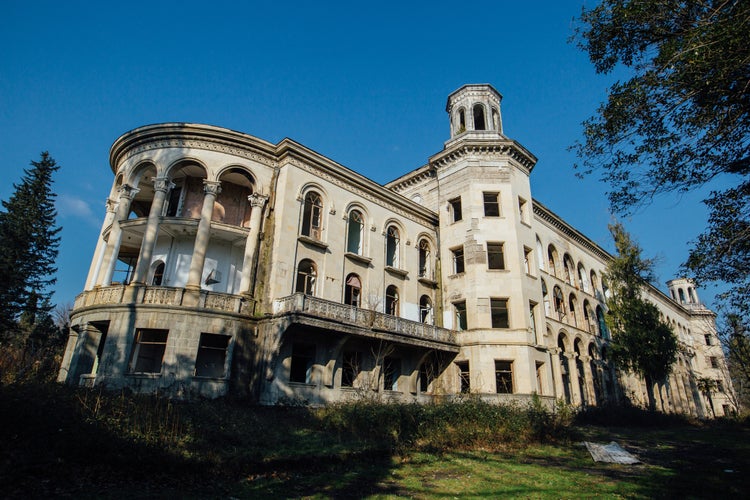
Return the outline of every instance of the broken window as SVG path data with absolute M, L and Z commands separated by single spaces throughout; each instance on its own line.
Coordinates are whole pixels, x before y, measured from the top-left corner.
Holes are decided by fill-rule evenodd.
M 503 243 L 491 243 L 487 242 L 487 249 L 488 269 L 501 270 L 505 269 Z
M 509 328 L 508 299 L 499 299 L 493 298 L 490 299 L 491 319 L 492 328 Z
M 292 349 L 292 354 L 290 370 L 290 382 L 305 383 L 312 383 L 312 371 L 315 355 L 315 345 L 303 344 L 294 343 Z
M 323 208 L 321 196 L 317 193 L 313 191 L 307 193 L 304 199 L 303 218 L 301 232 L 302 235 L 317 239 L 321 239 L 321 230 L 322 210 Z
M 131 358 L 130 369 L 131 373 L 160 373 L 167 342 L 168 330 L 146 329 L 139 329 L 136 333 L 135 341 Z
M 466 302 L 464 301 L 454 303 L 456 323 L 456 330 L 467 330 L 467 315 Z
M 354 351 L 344 351 L 342 362 L 343 363 L 342 370 L 341 387 L 353 387 L 358 375 L 361 370 L 361 360 L 362 356 L 360 352 Z
M 459 373 L 459 377 L 460 393 L 470 393 L 471 389 L 470 376 L 469 363 L 468 361 L 456 362 Z
M 459 247 L 451 250 L 453 255 L 453 268 L 454 274 L 459 274 L 465 272 L 464 259 L 464 251 L 463 247 Z
M 201 333 L 195 368 L 195 376 L 201 377 L 222 378 L 225 376 L 225 365 L 230 336 L 226 335 L 205 333 Z
M 495 360 L 495 367 L 496 391 L 498 393 L 505 393 L 509 394 L 513 393 L 513 386 L 512 365 L 512 361 L 499 361 Z
M 483 195 L 484 215 L 487 217 L 496 217 L 500 216 L 499 193 L 495 192 L 484 192 Z
M 459 197 L 449 200 L 450 205 L 452 214 L 453 222 L 457 222 L 462 220 L 462 210 L 461 199 L 462 198 Z
M 314 262 L 308 259 L 304 259 L 299 263 L 295 291 L 299 293 L 303 293 L 307 295 L 315 295 L 316 267 Z

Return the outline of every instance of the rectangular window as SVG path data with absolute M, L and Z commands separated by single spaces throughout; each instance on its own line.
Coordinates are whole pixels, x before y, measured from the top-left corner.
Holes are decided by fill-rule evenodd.
M 519 212 L 520 220 L 523 222 L 527 223 L 529 222 L 528 213 L 528 205 L 526 200 L 520 197 L 518 198 L 519 206 Z
M 449 203 L 451 207 L 452 216 L 453 218 L 453 222 L 457 222 L 462 220 L 462 211 L 461 198 L 460 197 L 449 200 Z
M 502 393 L 509 394 L 513 393 L 513 386 L 512 363 L 511 361 L 499 361 L 495 360 L 496 393 Z
M 202 377 L 223 378 L 225 375 L 225 365 L 230 336 L 226 335 L 205 333 L 201 333 L 198 351 L 196 358 L 195 371 L 195 376 Z
M 464 251 L 463 247 L 459 247 L 451 250 L 453 255 L 453 268 L 454 274 L 459 274 L 465 272 L 464 257 Z
M 471 392 L 470 376 L 469 363 L 468 361 L 456 362 L 459 372 L 459 376 L 460 392 L 465 394 Z
M 509 328 L 509 317 L 507 305 L 507 299 L 497 299 L 494 298 L 490 299 L 491 317 L 492 328 Z
M 130 369 L 131 373 L 160 373 L 164 356 L 168 334 L 168 330 L 146 329 L 140 329 L 136 331 L 135 343 L 131 358 Z
M 465 300 L 460 302 L 454 303 L 455 313 L 455 328 L 460 331 L 467 330 L 467 315 L 466 304 Z
M 721 379 L 717 379 L 716 382 L 717 391 L 721 392 L 722 394 L 724 391 L 724 387 L 723 382 Z
M 719 367 L 718 361 L 717 357 L 712 357 L 714 356 L 710 357 L 710 364 L 711 368 L 718 369 Z
M 398 391 L 398 380 L 400 376 L 401 366 L 401 360 L 397 358 L 385 357 L 383 361 L 383 370 L 384 390 L 391 391 Z
M 500 217 L 499 197 L 499 193 L 495 192 L 483 192 L 484 215 L 487 217 Z
M 294 343 L 292 349 L 292 354 L 290 370 L 290 381 L 300 383 L 312 383 L 312 371 L 315 355 L 315 345 L 301 344 Z
M 343 360 L 341 386 L 344 387 L 354 387 L 354 384 L 361 369 L 361 359 L 362 357 L 360 352 L 350 351 L 345 351 L 343 355 Z
M 504 256 L 503 243 L 493 243 L 487 242 L 487 250 L 488 268 L 490 269 L 501 270 L 505 269 L 504 260 Z
M 534 270 L 533 261 L 533 253 L 531 249 L 525 246 L 523 250 L 524 254 L 524 269 L 527 275 L 533 275 L 533 268 Z
M 705 334 L 704 336 L 705 340 L 705 344 L 708 346 L 711 346 L 712 344 L 712 339 L 710 334 Z
M 543 375 L 544 373 L 544 363 L 538 361 L 534 364 L 536 364 L 536 370 L 537 386 L 538 394 L 543 395 L 544 393 Z

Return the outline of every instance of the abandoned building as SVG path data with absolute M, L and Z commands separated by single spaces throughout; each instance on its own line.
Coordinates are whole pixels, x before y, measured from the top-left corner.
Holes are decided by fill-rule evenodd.
M 275 144 L 232 130 L 199 124 L 170 123 L 140 127 L 121 136 L 111 148 L 110 163 L 114 177 L 103 224 L 83 292 L 75 299 L 70 336 L 59 376 L 60 383 L 175 395 L 216 397 L 232 392 L 263 404 L 318 404 L 363 396 L 402 401 L 424 401 L 468 392 L 496 400 L 526 399 L 536 392 L 546 402 L 560 398 L 577 405 L 597 405 L 626 398 L 643 405 L 647 394 L 642 380 L 617 371 L 608 358 L 609 333 L 604 320 L 608 253 L 531 196 L 530 176 L 537 158 L 502 132 L 501 95 L 489 84 L 463 86 L 448 96 L 449 138 L 428 163 L 383 186 L 287 138 Z M 690 280 L 678 279 L 667 283 L 671 297 L 650 286 L 644 290 L 676 332 L 681 346 L 678 363 L 659 393 L 663 411 L 713 416 L 698 381 L 707 377 L 717 382 L 712 402 L 716 416 L 730 411 L 729 378 L 714 327 L 714 314 L 702 305 Z

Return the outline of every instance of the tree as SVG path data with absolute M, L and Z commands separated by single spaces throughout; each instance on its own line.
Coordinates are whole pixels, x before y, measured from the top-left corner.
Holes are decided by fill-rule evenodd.
M 705 201 L 710 213 L 709 226 L 696 242 L 686 265 L 698 282 L 713 281 L 729 282 L 731 289 L 724 298 L 750 309 L 750 135 L 750 3 L 746 0 L 603 0 L 597 7 L 583 10 L 574 37 L 579 47 L 587 52 L 598 73 L 610 73 L 622 65 L 630 70 L 630 79 L 612 85 L 606 102 L 600 105 L 595 115 L 584 122 L 584 138 L 572 147 L 582 160 L 577 167 L 581 176 L 597 170 L 610 186 L 609 198 L 614 211 L 623 214 L 665 192 L 687 192 L 722 175 L 737 187 L 713 191 Z
M 750 331 L 744 318 L 738 314 L 726 313 L 719 326 L 718 333 L 722 345 L 728 354 L 728 369 L 734 391 L 736 391 L 736 404 L 750 409 Z
M 670 326 L 661 319 L 658 308 L 652 303 L 643 298 L 643 290 L 646 283 L 653 280 L 653 261 L 641 258 L 641 250 L 619 222 L 608 226 L 614 239 L 617 255 L 608 264 L 605 276 L 609 283 L 611 293 L 607 301 L 606 323 L 612 333 L 611 351 L 613 360 L 618 367 L 644 377 L 646 384 L 650 410 L 655 411 L 656 405 L 653 388 L 655 383 L 662 383 L 667 378 L 676 359 L 678 346 L 676 337 Z
M 60 227 L 56 227 L 55 194 L 52 190 L 53 174 L 60 168 L 47 152 L 43 152 L 39 162 L 31 161 L 32 169 L 26 169 L 21 184 L 14 185 L 15 191 L 8 201 L 2 201 L 3 209 L 0 214 L 0 332 L 8 336 L 16 335 L 22 331 L 39 336 L 54 326 L 50 312 L 53 306 L 50 301 L 52 293 L 49 287 L 55 283 L 55 262 L 58 251 Z

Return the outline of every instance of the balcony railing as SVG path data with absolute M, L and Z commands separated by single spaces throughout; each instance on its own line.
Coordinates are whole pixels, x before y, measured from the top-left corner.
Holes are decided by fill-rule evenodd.
M 83 292 L 76 297 L 74 305 L 74 310 L 97 305 L 112 305 L 130 303 L 151 305 L 182 306 L 186 290 L 182 288 L 154 286 L 141 287 L 135 295 L 126 294 L 127 285 L 114 285 Z M 250 315 L 253 311 L 253 303 L 237 295 L 201 290 L 197 306 L 190 307 Z
M 274 301 L 274 314 L 295 313 L 303 313 L 313 316 L 332 320 L 364 328 L 395 333 L 414 338 L 456 344 L 457 340 L 455 331 L 370 310 L 326 300 L 307 295 L 298 293 Z

